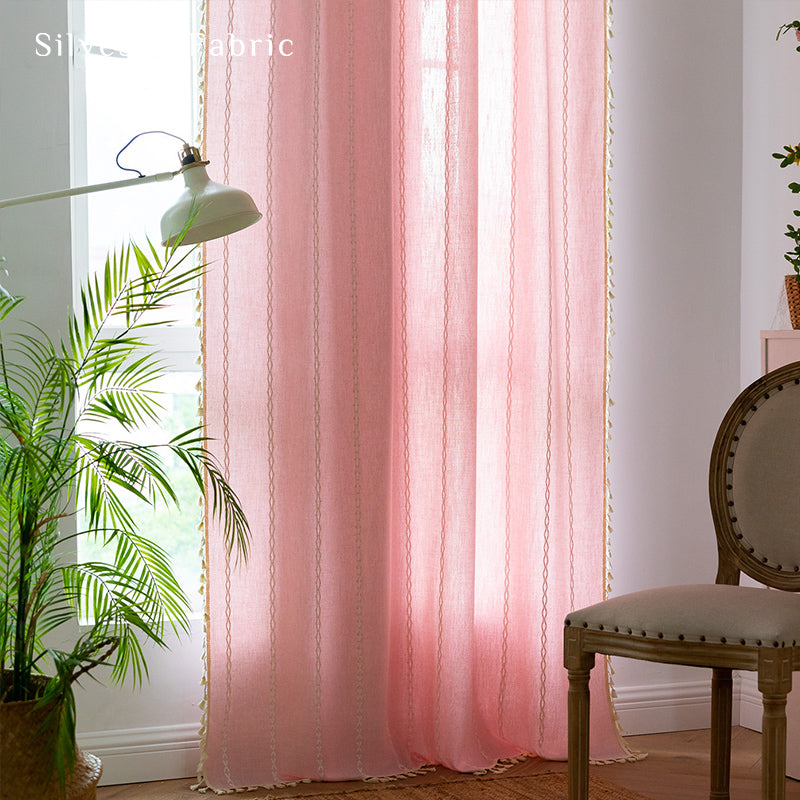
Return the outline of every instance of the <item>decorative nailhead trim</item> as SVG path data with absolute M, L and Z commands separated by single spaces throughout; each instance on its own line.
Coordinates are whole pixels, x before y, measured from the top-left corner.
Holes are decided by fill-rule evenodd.
M 701 633 L 696 637 L 687 638 L 685 634 L 667 635 L 662 631 L 654 634 L 649 634 L 644 630 L 625 628 L 623 634 L 644 638 L 649 638 L 654 640 L 707 643 L 732 644 L 745 646 L 749 644 L 747 638 L 740 638 L 732 642 L 727 636 L 711 637 Z M 587 621 L 580 622 L 570 617 L 565 620 L 565 626 L 581 625 L 585 629 L 593 628 L 599 631 L 612 631 L 612 628 L 602 623 L 592 625 Z M 749 643 L 759 647 L 770 646 L 774 648 L 797 647 L 797 641 L 793 640 L 790 646 L 788 642 L 774 641 L 765 642 L 761 639 L 757 639 Z M 613 633 L 620 633 L 620 626 L 613 626 Z
M 729 510 L 729 520 L 733 527 L 736 540 L 740 542 L 744 551 L 762 564 L 779 572 L 790 572 L 795 573 L 800 572 L 800 566 L 785 567 L 771 560 L 768 555 L 757 551 L 755 547 L 750 544 L 738 527 L 739 521 L 735 511 L 735 503 L 733 495 L 733 484 L 730 478 L 726 484 L 727 500 L 727 506 Z M 739 422 L 737 432 L 732 435 L 731 440 L 732 444 L 728 454 L 728 463 L 726 467 L 726 475 L 731 476 L 733 472 L 733 461 L 735 457 L 737 446 L 740 441 L 740 433 L 747 425 L 752 416 L 766 400 L 770 399 L 773 390 L 762 393 L 762 395 L 750 407 L 743 418 Z M 779 392 L 784 391 L 784 385 L 780 384 L 773 389 Z M 800 379 L 794 379 L 793 384 L 800 387 Z

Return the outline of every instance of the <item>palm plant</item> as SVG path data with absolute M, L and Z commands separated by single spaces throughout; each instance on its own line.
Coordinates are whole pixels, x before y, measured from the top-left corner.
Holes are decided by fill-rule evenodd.
M 142 444 L 135 441 L 135 431 L 158 420 L 163 411 L 154 384 L 165 369 L 159 352 L 145 337 L 149 328 L 161 324 L 151 313 L 168 307 L 180 293 L 191 291 L 205 267 L 172 247 L 161 256 L 149 242 L 146 251 L 132 243 L 108 256 L 103 272 L 87 281 L 62 339 L 57 342 L 36 326 L 14 321 L 22 299 L 0 296 L 0 702 L 39 699 L 52 707 L 47 724 L 58 774 L 62 780 L 76 756 L 74 683 L 91 669 L 107 663 L 113 683 L 129 677 L 140 684 L 148 675 L 142 643 L 148 640 L 164 647 L 166 631 L 188 631 L 188 601 L 176 578 L 165 549 L 141 532 L 128 508 L 133 497 L 151 506 L 179 504 L 165 457 L 181 461 L 206 499 L 209 511 L 219 517 L 228 548 L 246 557 L 249 532 L 241 505 L 210 452 L 201 426 L 188 429 L 166 442 Z M 77 564 L 69 541 L 80 535 L 92 536 L 101 546 L 104 559 Z M 86 622 L 70 650 L 53 646 L 54 634 L 77 621 Z M 109 435 L 107 423 L 112 423 L 122 435 Z

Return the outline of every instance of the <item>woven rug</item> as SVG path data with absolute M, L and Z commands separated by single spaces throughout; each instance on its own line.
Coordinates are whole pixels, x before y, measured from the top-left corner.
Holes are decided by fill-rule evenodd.
M 326 794 L 308 795 L 309 800 L 567 800 L 567 777 L 565 773 L 547 773 L 537 775 L 500 777 L 487 780 L 474 780 L 452 781 L 437 784 L 407 785 L 396 784 L 361 788 Z M 593 777 L 590 779 L 589 800 L 648 800 L 645 796 Z M 251 798 L 254 800 L 285 800 L 288 796 L 284 794 L 269 794 Z

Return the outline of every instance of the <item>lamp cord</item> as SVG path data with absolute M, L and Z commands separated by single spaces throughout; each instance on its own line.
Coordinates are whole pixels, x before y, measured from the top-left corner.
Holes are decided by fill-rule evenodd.
M 152 130 L 138 133 L 133 137 L 120 149 L 115 158 L 116 164 L 121 170 L 135 172 L 141 178 L 146 177 L 143 173 L 137 169 L 124 166 L 120 163 L 119 159 L 122 154 L 135 140 L 141 136 L 152 134 L 161 134 L 169 136 L 180 141 L 185 145 L 186 141 L 177 135 L 161 130 Z

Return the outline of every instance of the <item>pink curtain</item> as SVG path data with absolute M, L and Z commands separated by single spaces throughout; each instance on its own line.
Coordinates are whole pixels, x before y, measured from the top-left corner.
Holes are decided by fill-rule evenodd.
M 469 772 L 530 752 L 552 760 L 566 757 L 566 681 L 562 663 L 562 622 L 568 609 L 602 599 L 605 581 L 605 460 L 606 294 L 604 154 L 606 101 L 604 0 L 304 0 L 262 3 L 207 0 L 206 145 L 214 176 L 251 191 L 265 218 L 258 226 L 207 247 L 213 265 L 205 286 L 205 411 L 221 459 L 245 505 L 255 538 L 247 567 L 226 559 L 218 533 L 208 527 L 207 664 L 203 777 L 218 790 L 312 779 L 342 779 L 403 774 L 430 762 Z M 594 687 L 594 757 L 621 756 L 601 668 Z

